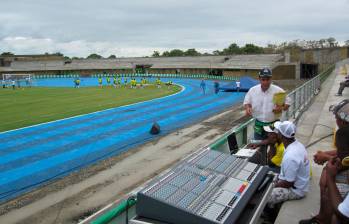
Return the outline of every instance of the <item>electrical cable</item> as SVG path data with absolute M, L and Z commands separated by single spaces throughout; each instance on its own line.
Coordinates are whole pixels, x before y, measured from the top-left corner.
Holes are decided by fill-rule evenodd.
M 324 139 L 329 137 L 333 135 L 333 133 L 331 133 L 329 134 L 319 138 L 312 142 L 307 145 L 306 144 L 306 148 L 308 148 Z M 318 124 L 314 125 L 314 126 L 311 132 L 310 136 L 312 136 L 316 127 L 318 126 L 322 126 L 328 128 L 332 130 L 332 127 L 331 127 L 327 125 L 321 124 Z
M 329 136 L 333 136 L 333 133 L 329 134 L 320 138 L 319 138 L 316 140 L 307 145 L 306 148 L 310 147 L 315 144 L 326 138 L 331 137 Z

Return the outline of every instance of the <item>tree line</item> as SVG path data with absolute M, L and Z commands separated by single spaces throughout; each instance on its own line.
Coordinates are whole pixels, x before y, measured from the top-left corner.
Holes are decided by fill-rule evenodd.
M 228 47 L 221 50 L 216 50 L 211 53 L 201 53 L 194 49 L 190 49 L 183 51 L 179 49 L 175 49 L 168 51 L 164 51 L 161 55 L 159 51 L 153 51 L 152 57 L 165 57 L 188 56 L 194 56 L 217 55 L 223 55 L 246 54 L 264 54 L 281 53 L 285 51 L 285 50 L 298 48 L 299 49 L 312 49 L 325 48 L 338 47 L 340 46 L 338 42 L 335 38 L 331 37 L 326 39 L 314 40 L 295 40 L 287 42 L 283 42 L 279 44 L 268 44 L 267 46 L 263 47 L 253 44 L 246 44 L 242 48 L 235 43 L 230 44 Z M 349 40 L 344 41 L 344 46 L 349 46 Z
M 178 49 L 174 49 L 160 53 L 159 51 L 154 51 L 151 57 L 169 57 L 192 56 L 198 56 L 221 55 L 248 54 L 264 54 L 281 53 L 288 49 L 308 49 L 327 48 L 336 47 L 340 46 L 337 40 L 332 37 L 316 40 L 299 40 L 299 39 L 278 44 L 269 44 L 264 47 L 260 46 L 250 43 L 245 45 L 241 47 L 235 43 L 230 44 L 228 47 L 221 50 L 216 50 L 211 53 L 206 52 L 202 53 L 193 48 L 185 50 Z M 72 57 L 64 56 L 62 53 L 58 52 L 53 54 L 45 53 L 47 55 L 52 55 L 63 56 L 66 60 L 73 59 L 85 59 L 85 58 L 81 57 Z M 102 56 L 96 53 L 93 53 L 86 57 L 88 59 L 106 59 Z M 9 52 L 3 52 L 0 56 L 10 56 L 15 54 Z M 114 59 L 117 57 L 113 54 L 105 58 L 107 59 Z M 343 46 L 349 46 L 349 40 L 346 40 Z

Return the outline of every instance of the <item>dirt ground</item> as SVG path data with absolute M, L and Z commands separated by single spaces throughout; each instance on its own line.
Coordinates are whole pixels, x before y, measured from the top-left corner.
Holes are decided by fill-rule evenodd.
M 0 223 L 72 223 L 76 223 L 80 221 L 110 203 L 120 199 L 127 193 L 133 189 L 169 167 L 182 158 L 192 152 L 211 143 L 234 126 L 248 119 L 244 114 L 242 106 L 236 106 L 224 112 L 199 123 L 174 132 L 166 136 L 161 137 L 144 145 L 132 149 L 121 155 L 102 161 L 97 164 L 71 174 L 65 177 L 4 204 L 0 205 Z

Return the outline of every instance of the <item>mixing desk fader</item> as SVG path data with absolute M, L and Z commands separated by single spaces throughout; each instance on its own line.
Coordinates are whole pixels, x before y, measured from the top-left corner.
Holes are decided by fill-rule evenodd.
M 267 168 L 230 155 L 207 149 L 190 156 L 160 177 L 156 178 L 137 194 L 138 200 L 136 210 L 137 215 L 170 223 L 198 223 L 202 224 L 221 223 L 234 223 L 264 178 L 267 172 Z

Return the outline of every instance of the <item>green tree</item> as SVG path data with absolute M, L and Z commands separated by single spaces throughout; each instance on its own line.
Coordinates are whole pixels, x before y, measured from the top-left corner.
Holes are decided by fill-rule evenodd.
M 158 51 L 154 51 L 152 55 L 152 57 L 160 57 L 160 52 Z
M 15 55 L 11 52 L 4 52 L 0 55 L 3 56 L 13 56 Z
M 170 56 L 170 52 L 168 51 L 164 51 L 161 56 L 164 57 L 169 57 Z
M 102 56 L 95 53 L 92 53 L 94 54 L 89 54 L 91 55 L 87 56 L 87 59 L 99 59 L 104 58 Z
M 189 49 L 186 51 L 184 53 L 185 56 L 199 56 L 202 54 L 199 52 L 195 50 L 197 49 L 193 48 L 190 48 L 192 49 Z
M 178 49 L 174 49 L 170 51 L 167 51 L 163 52 L 162 56 L 165 57 L 171 57 L 184 56 L 184 52 L 182 50 Z
M 253 44 L 246 44 L 245 46 L 241 48 L 241 52 L 243 53 L 250 54 L 259 54 L 263 53 L 263 48 L 255 45 Z
M 107 58 L 110 59 L 116 59 L 116 56 L 115 55 L 111 55 Z
M 236 43 L 231 43 L 233 44 L 230 44 L 228 48 L 224 48 L 222 52 L 220 54 L 224 55 L 239 54 L 241 53 L 241 49 L 240 48 Z
M 182 50 L 178 49 L 174 49 L 170 51 L 170 57 L 184 56 L 184 52 Z
M 64 56 L 62 53 L 58 52 L 55 53 L 51 55 L 61 56 Z
M 215 55 L 221 55 L 222 53 L 218 50 L 216 50 L 212 52 L 214 56 Z

